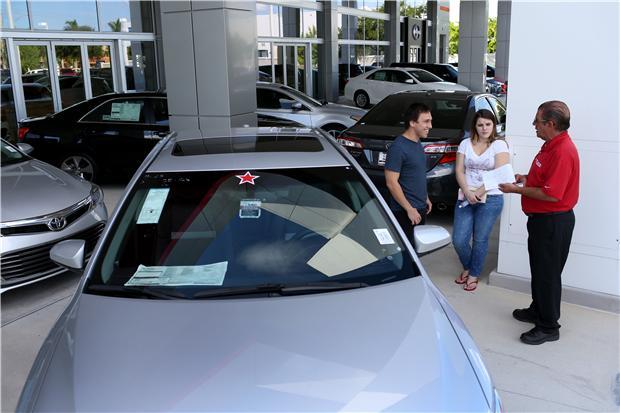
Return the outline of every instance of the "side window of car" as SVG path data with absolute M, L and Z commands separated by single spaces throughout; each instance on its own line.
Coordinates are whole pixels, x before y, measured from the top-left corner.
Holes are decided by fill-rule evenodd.
M 279 109 L 280 105 L 275 94 L 272 90 L 268 89 L 257 88 L 257 107 L 260 109 Z
M 368 78 L 369 79 L 377 81 L 388 81 L 387 76 L 387 71 L 383 70 L 380 70 L 370 75 Z
M 154 99 L 149 99 L 152 107 L 153 112 L 154 124 L 159 125 L 167 126 L 169 124 L 168 117 L 169 119 L 167 104 L 167 100 L 162 98 L 152 98 Z
M 273 92 L 278 102 L 279 107 L 280 109 L 289 110 L 293 109 L 293 105 L 299 102 L 293 98 L 285 94 L 280 92 L 275 91 Z M 309 110 L 306 106 L 302 105 L 300 109 L 303 110 Z
M 396 71 L 390 71 L 390 77 L 389 81 L 390 81 L 394 83 L 406 83 L 406 80 L 411 79 L 406 73 L 399 71 L 394 70 Z
M 145 123 L 144 110 L 144 99 L 113 99 L 99 106 L 83 117 L 80 121 L 83 122 L 106 122 L 139 123 Z
M 495 113 L 493 109 L 487 100 L 483 97 L 480 97 L 476 99 L 475 104 L 475 110 L 478 111 L 482 109 L 486 109 L 494 113 Z
M 502 103 L 497 99 L 494 97 L 487 97 L 488 100 L 490 104 L 493 108 L 497 118 L 498 123 L 501 124 L 505 124 L 506 120 L 506 109 Z

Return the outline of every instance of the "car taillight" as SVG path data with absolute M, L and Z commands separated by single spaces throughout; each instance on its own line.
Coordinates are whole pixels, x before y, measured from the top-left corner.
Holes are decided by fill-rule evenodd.
M 424 147 L 424 152 L 427 154 L 443 154 L 443 156 L 439 159 L 438 163 L 442 164 L 454 162 L 456 161 L 456 154 L 458 149 L 458 145 L 448 144 L 429 144 Z
M 501 86 L 501 90 L 502 94 L 506 94 L 507 92 L 507 85 L 504 83 L 502 83 Z
M 19 141 L 23 141 L 25 137 L 25 135 L 29 132 L 29 128 L 27 127 L 20 127 L 18 130 L 18 139 Z
M 358 139 L 342 133 L 337 139 L 338 143 L 340 143 L 340 144 L 348 149 L 363 149 L 364 147 L 361 141 Z

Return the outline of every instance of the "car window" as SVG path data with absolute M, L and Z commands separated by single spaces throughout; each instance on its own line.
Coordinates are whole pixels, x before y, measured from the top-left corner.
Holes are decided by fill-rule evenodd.
M 440 129 L 453 129 L 460 130 L 463 128 L 466 110 L 466 99 L 459 97 L 445 97 L 431 99 L 423 95 L 418 95 L 414 96 L 406 94 L 390 96 L 372 108 L 359 122 L 363 124 L 383 126 L 400 127 L 404 128 L 404 113 L 409 106 L 414 103 L 421 103 L 425 104 L 431 108 L 433 128 Z
M 291 110 L 293 104 L 297 102 L 291 97 L 285 94 L 275 90 L 269 89 L 265 89 L 257 88 L 257 107 L 260 109 L 280 109 Z M 302 105 L 302 110 L 309 110 L 306 106 Z
M 425 83 L 432 82 L 441 82 L 442 80 L 441 78 L 427 71 L 423 70 L 411 70 L 407 72 L 412 76 L 419 82 Z
M 169 118 L 167 104 L 167 100 L 162 98 L 154 98 L 149 100 L 152 107 L 154 120 L 155 124 L 159 125 L 163 125 L 167 126 L 169 123 Z
M 411 80 L 410 76 L 409 76 L 405 73 L 401 71 L 395 70 L 391 71 L 389 71 L 389 74 L 388 81 L 395 83 L 406 83 L 407 80 Z
M 144 108 L 144 99 L 114 99 L 109 101 L 108 101 L 96 108 L 81 119 L 82 122 L 112 122 L 135 123 L 145 123 Z
M 13 164 L 22 162 L 28 159 L 25 155 L 21 153 L 18 149 L 3 140 L 0 140 L 1 154 L 1 166 L 7 166 Z
M 25 100 L 51 100 L 51 93 L 46 87 L 33 84 L 28 85 L 24 85 L 23 88 L 24 96 Z
M 506 109 L 504 105 L 497 99 L 495 97 L 487 96 L 487 98 L 491 106 L 493 107 L 495 115 L 496 115 L 498 123 L 502 124 L 505 123 L 506 119 Z
M 383 70 L 379 70 L 369 75 L 367 78 L 368 79 L 379 81 L 388 81 L 388 77 L 387 75 L 388 71 Z
M 482 109 L 486 109 L 494 113 L 495 113 L 493 109 L 487 100 L 483 97 L 478 97 L 475 101 L 475 110 L 477 111 Z
M 418 275 L 419 271 L 378 201 L 352 167 L 162 173 L 144 175 L 122 206 L 120 215 L 85 287 L 85 293 L 99 293 L 110 289 L 115 291 L 144 286 L 157 286 L 183 293 L 188 299 L 199 291 L 267 285 L 297 285 L 311 283 L 357 282 L 373 285 L 396 281 Z M 253 183 L 240 183 L 248 174 Z

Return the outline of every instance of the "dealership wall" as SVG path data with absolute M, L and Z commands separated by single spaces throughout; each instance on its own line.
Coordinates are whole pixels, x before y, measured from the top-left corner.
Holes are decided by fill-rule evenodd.
M 512 150 L 512 160 L 515 172 L 525 174 L 543 142 L 536 136 L 532 124 L 538 105 L 544 101 L 556 99 L 565 101 L 571 110 L 571 123 L 570 134 L 578 149 L 581 161 L 580 200 L 575 210 L 576 224 L 569 256 L 563 275 L 563 300 L 613 311 L 620 312 L 620 113 L 619 96 L 620 4 L 616 1 L 589 2 L 563 1 L 535 2 L 514 0 L 512 4 L 510 30 L 509 75 L 510 84 L 507 105 L 507 138 Z M 508 195 L 501 220 L 498 267 L 490 276 L 491 284 L 529 291 L 530 270 L 528 260 L 526 218 L 521 210 L 520 196 Z

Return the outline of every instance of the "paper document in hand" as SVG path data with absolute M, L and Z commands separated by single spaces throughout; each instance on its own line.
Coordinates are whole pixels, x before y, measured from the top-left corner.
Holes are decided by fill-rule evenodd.
M 515 183 L 515 176 L 514 171 L 510 163 L 493 170 L 482 172 L 483 183 L 486 191 L 487 190 L 497 189 L 501 183 Z

